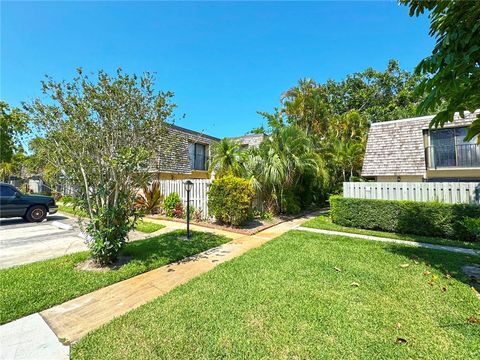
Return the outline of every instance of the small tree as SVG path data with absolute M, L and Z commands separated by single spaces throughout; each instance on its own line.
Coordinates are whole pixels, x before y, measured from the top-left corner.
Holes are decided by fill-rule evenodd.
M 93 258 L 101 264 L 114 262 L 126 239 L 128 232 L 134 227 L 140 212 L 135 208 L 136 190 L 144 184 L 146 175 L 142 170 L 146 168 L 161 143 L 164 132 L 164 123 L 171 117 L 174 105 L 168 101 L 174 95 L 170 92 L 154 92 L 154 78 L 148 72 L 139 77 L 123 73 L 120 68 L 113 78 L 103 71 L 99 71 L 94 82 L 78 68 L 78 76 L 70 82 L 57 82 L 48 77 L 42 84 L 43 94 L 50 98 L 47 103 L 37 99 L 31 104 L 24 104 L 25 109 L 29 111 L 39 134 L 45 138 L 39 144 L 49 155 L 48 161 L 58 168 L 66 181 L 78 190 L 78 198 L 75 205 L 85 211 L 89 215 L 84 227 L 88 236 Z
M 419 93 L 428 94 L 419 105 L 418 111 L 423 112 L 435 110 L 439 107 L 443 108 L 431 121 L 431 126 L 442 126 L 446 123 L 453 121 L 455 112 L 459 112 L 462 118 L 465 111 L 473 112 L 480 107 L 480 2 L 472 1 L 434 0 L 430 1 L 412 0 L 400 0 L 401 3 L 409 7 L 409 16 L 418 16 L 426 11 L 430 20 L 430 35 L 436 37 L 436 43 L 431 55 L 422 60 L 416 68 L 415 72 L 425 76 L 417 89 Z M 480 114 L 470 126 L 466 139 L 469 140 L 480 134 Z M 480 136 L 477 140 L 480 144 Z

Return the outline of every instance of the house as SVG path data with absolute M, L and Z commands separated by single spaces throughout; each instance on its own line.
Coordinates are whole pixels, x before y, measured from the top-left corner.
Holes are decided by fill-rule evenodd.
M 242 136 L 229 138 L 232 140 L 239 143 L 242 148 L 254 147 L 258 148 L 267 135 L 264 134 L 250 134 Z
M 208 164 L 212 145 L 220 139 L 203 133 L 191 130 L 174 125 L 166 125 L 166 134 L 162 138 L 163 142 L 159 144 L 157 155 L 147 170 L 157 174 L 157 179 L 164 180 L 195 179 L 209 179 L 211 174 L 208 170 Z
M 480 113 L 480 109 L 473 113 L 465 113 L 465 119 L 456 114 L 453 122 L 446 123 L 443 128 L 429 128 L 429 124 L 434 116 L 426 116 L 371 124 L 369 132 L 362 172 L 362 177 L 380 182 L 434 182 L 480 181 L 480 146 L 477 142 L 477 137 L 469 141 L 464 141 L 468 127 Z

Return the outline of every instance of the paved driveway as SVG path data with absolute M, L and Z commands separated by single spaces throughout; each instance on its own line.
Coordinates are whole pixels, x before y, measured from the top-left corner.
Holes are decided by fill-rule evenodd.
M 47 216 L 47 220 L 41 223 L 30 223 L 24 222 L 22 218 L 0 219 L 0 268 L 4 268 L 56 257 L 75 252 L 86 250 L 87 248 L 82 238 L 78 236 L 80 231 L 76 223 L 76 220 L 62 215 Z M 53 225 L 54 222 L 73 226 L 72 230 L 66 230 Z

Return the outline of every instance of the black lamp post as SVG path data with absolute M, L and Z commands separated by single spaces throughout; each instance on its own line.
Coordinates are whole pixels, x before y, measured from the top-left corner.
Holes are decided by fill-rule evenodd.
M 186 208 L 187 214 L 187 239 L 190 239 L 190 230 L 189 226 L 190 218 L 190 192 L 193 187 L 193 182 L 189 180 L 186 180 L 184 184 L 186 192 L 187 192 L 187 210 Z

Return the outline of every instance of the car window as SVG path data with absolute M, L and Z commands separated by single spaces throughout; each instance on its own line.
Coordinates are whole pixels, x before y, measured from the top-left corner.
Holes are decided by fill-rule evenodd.
M 15 195 L 15 191 L 10 187 L 6 186 L 0 186 L 0 196 L 10 197 Z

